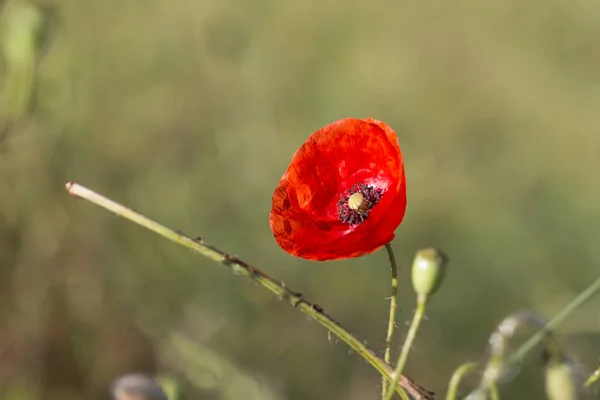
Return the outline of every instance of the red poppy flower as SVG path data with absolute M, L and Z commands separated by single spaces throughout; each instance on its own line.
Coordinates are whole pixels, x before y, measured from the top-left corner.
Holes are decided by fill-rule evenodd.
M 406 186 L 403 159 L 395 132 L 385 123 L 372 119 L 358 119 L 348 118 L 330 124 L 314 132 L 296 153 L 273 194 L 270 225 L 277 242 L 285 251 L 295 256 L 313 260 L 330 260 L 361 256 L 373 252 L 394 239 L 394 232 L 404 217 L 406 205 Z

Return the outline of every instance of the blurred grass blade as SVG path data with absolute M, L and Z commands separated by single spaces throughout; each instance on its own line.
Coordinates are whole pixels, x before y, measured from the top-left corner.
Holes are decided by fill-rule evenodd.
M 44 20 L 43 13 L 35 6 L 25 0 L 8 0 L 0 10 L 0 51 L 6 71 L 3 88 L 0 98 L 0 129 L 26 114 L 32 99 L 35 76 L 36 65 L 39 51 L 38 40 Z
M 217 398 L 225 400 L 250 399 L 275 400 L 283 397 L 278 394 L 256 374 L 243 370 L 219 353 L 180 334 L 172 334 L 166 338 L 162 350 L 164 359 L 168 360 L 168 364 L 177 364 L 180 371 L 192 385 L 206 392 L 217 393 Z M 170 396 L 168 400 L 173 400 Z
M 588 387 L 592 385 L 597 382 L 600 378 L 600 368 L 598 368 L 589 376 L 585 383 L 585 386 Z
M 169 400 L 180 400 L 181 395 L 181 391 L 179 383 L 176 379 L 169 376 L 160 376 L 157 380 L 162 389 L 166 394 Z

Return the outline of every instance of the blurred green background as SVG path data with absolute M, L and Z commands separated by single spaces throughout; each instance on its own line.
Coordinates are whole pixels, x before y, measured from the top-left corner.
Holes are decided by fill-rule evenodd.
M 396 129 L 405 156 L 409 209 L 393 243 L 402 269 L 398 339 L 403 338 L 415 304 L 407 273 L 415 250 L 432 245 L 442 248 L 451 258 L 447 279 L 432 301 L 405 372 L 441 397 L 453 370 L 463 361 L 485 361 L 488 336 L 503 317 L 520 308 L 532 308 L 550 318 L 598 275 L 600 223 L 600 2 L 588 0 L 420 1 L 129 0 L 45 1 L 4 0 L 0 13 L 2 39 L 0 141 L 0 399 L 106 399 L 109 382 L 124 373 L 135 371 L 174 376 L 191 399 L 376 399 L 380 392 L 380 379 L 373 369 L 318 325 L 248 280 L 98 208 L 68 196 L 63 184 L 71 179 L 237 256 L 281 279 L 332 314 L 378 353 L 383 355 L 390 285 L 387 258 L 384 251 L 359 259 L 322 263 L 294 259 L 278 248 L 267 225 L 272 192 L 294 152 L 313 130 L 343 117 L 375 117 Z M 558 331 L 566 349 L 593 371 L 600 356 L 598 299 L 579 311 Z M 501 388 L 506 399 L 544 398 L 540 356 L 534 355 L 522 374 Z

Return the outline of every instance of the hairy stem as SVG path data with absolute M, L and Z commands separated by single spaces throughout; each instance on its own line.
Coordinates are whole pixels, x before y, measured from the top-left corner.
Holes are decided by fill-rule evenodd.
M 393 379 L 390 384 L 390 388 L 387 393 L 385 400 L 391 400 L 394 393 L 393 387 L 403 375 L 402 372 L 406 363 L 407 359 L 421 322 L 425 313 L 428 297 L 425 295 L 419 295 L 417 299 L 417 307 L 405 341 L 397 364 L 393 374 Z
M 391 287 L 390 306 L 388 326 L 386 341 L 386 345 L 384 357 L 384 361 L 389 364 L 391 360 L 391 351 L 395 327 L 397 304 L 398 280 L 398 269 L 393 249 L 390 244 L 386 244 L 385 247 L 388 254 L 391 272 Z M 384 399 L 388 389 L 387 382 L 384 376 L 382 379 L 382 399 Z
M 86 200 L 133 222 L 205 257 L 228 267 L 237 274 L 247 276 L 279 298 L 283 299 L 322 325 L 336 335 L 362 357 L 385 378 L 392 383 L 390 387 L 401 393 L 407 392 L 413 399 L 434 400 L 434 395 L 404 376 L 395 375 L 392 380 L 393 372 L 387 364 L 330 316 L 319 306 L 306 300 L 301 293 L 293 291 L 283 283 L 273 278 L 236 257 L 232 256 L 204 243 L 202 239 L 196 239 L 173 230 L 91 190 L 76 183 L 70 182 L 66 184 L 67 191 L 72 195 Z

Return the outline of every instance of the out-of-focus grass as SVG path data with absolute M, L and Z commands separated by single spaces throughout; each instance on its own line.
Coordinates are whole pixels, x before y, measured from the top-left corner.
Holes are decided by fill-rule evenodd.
M 328 341 L 326 332 L 258 289 L 150 234 L 71 199 L 63 191 L 64 181 L 77 180 L 187 233 L 196 234 L 282 278 L 328 310 L 373 347 L 383 353 L 389 277 L 384 253 L 354 260 L 318 264 L 290 258 L 275 245 L 267 223 L 272 191 L 295 149 L 314 129 L 345 116 L 376 117 L 396 128 L 406 160 L 409 203 L 407 215 L 393 244 L 404 272 L 401 282 L 400 321 L 409 320 L 414 304 L 406 270 L 416 249 L 431 245 L 444 249 L 452 259 L 446 282 L 432 302 L 406 372 L 428 388 L 443 392 L 454 368 L 465 360 L 482 360 L 487 338 L 497 322 L 517 308 L 531 307 L 550 317 L 597 275 L 600 210 L 597 177 L 599 154 L 600 54 L 595 43 L 600 34 L 600 3 L 588 1 L 430 1 L 417 3 L 384 1 L 326 2 L 148 0 L 143 2 L 47 0 L 35 4 L 56 9 L 58 23 L 37 67 L 34 105 L 28 117 L 9 132 L 0 145 L 0 392 L 5 393 L 18 377 L 49 398 L 106 398 L 106 385 L 119 374 L 133 370 L 150 373 L 180 369 L 187 358 L 174 352 L 165 358 L 162 337 L 181 334 L 221 357 L 248 376 L 269 386 L 276 397 L 297 399 L 374 398 L 380 391 L 379 377 L 342 345 Z M 572 318 L 560 333 L 588 332 L 588 338 L 573 345 L 593 368 L 599 322 L 595 302 Z M 541 374 L 527 369 L 504 393 L 508 398 L 539 398 L 543 390 Z M 218 398 L 220 392 L 189 384 L 190 398 Z M 6 67 L 2 62 L 0 88 L 5 88 Z
M 0 52 L 4 66 L 4 82 L 0 98 L 0 140 L 4 136 L 14 122 L 24 117 L 27 113 L 34 94 L 35 74 L 39 51 L 39 39 L 44 20 L 43 15 L 39 8 L 27 2 L 16 0 L 11 0 L 4 3 L 0 17 Z

